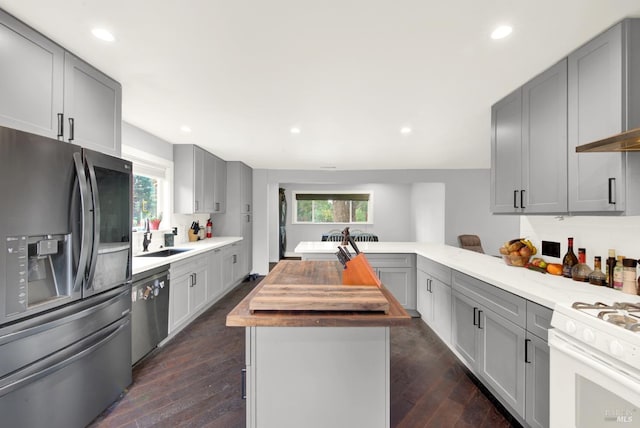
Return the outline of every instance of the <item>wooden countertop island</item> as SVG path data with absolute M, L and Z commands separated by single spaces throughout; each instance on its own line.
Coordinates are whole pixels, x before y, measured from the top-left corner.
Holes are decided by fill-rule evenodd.
M 379 288 L 374 286 L 342 286 L 342 266 L 339 262 L 321 261 L 281 261 L 257 287 L 249 294 L 228 314 L 226 325 L 236 327 L 263 326 L 288 326 L 292 327 L 315 326 L 335 327 L 340 326 L 394 326 L 407 324 L 411 318 L 394 296 L 383 286 Z M 388 306 L 386 313 L 381 307 L 381 301 Z M 260 299 L 260 306 L 254 305 Z M 270 307 L 280 309 L 259 309 Z
M 342 265 L 332 261 L 281 261 L 259 285 L 227 315 L 227 326 L 246 328 L 246 344 L 243 395 L 246 399 L 246 427 L 275 428 L 299 428 L 352 427 L 359 426 L 388 428 L 390 424 L 390 327 L 410 323 L 410 317 L 389 291 L 384 286 L 342 286 Z

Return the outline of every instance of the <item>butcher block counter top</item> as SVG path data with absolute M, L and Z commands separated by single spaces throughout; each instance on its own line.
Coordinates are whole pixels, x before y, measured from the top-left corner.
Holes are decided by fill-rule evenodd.
M 300 261 L 286 260 L 280 262 L 227 316 L 226 326 L 238 327 L 268 326 L 277 327 L 343 327 L 394 326 L 408 324 L 410 317 L 401 305 L 385 287 L 367 286 L 342 286 L 342 265 L 336 261 Z

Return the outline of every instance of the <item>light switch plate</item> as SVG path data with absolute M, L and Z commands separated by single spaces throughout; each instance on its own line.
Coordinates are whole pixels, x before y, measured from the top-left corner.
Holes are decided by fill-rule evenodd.
M 543 239 L 542 243 L 541 254 L 547 256 L 559 258 L 560 256 L 560 244 L 559 242 L 549 241 L 544 241 Z

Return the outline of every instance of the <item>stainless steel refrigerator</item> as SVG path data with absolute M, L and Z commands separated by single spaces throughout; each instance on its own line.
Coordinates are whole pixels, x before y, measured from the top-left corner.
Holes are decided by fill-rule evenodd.
M 130 162 L 55 140 L 11 129 L 0 127 L 0 325 L 0 417 L 2 426 L 29 427 L 82 427 L 87 425 L 116 399 L 131 382 L 131 218 L 132 178 Z

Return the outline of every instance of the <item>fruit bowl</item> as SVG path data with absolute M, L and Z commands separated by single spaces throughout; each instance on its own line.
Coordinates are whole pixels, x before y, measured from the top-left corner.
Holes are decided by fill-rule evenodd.
M 528 263 L 531 256 L 537 253 L 536 247 L 528 239 L 518 238 L 506 242 L 499 250 L 505 263 L 510 266 L 525 267 Z
M 502 257 L 505 263 L 510 266 L 522 267 L 526 266 L 529 261 L 531 256 L 513 255 L 502 255 Z

